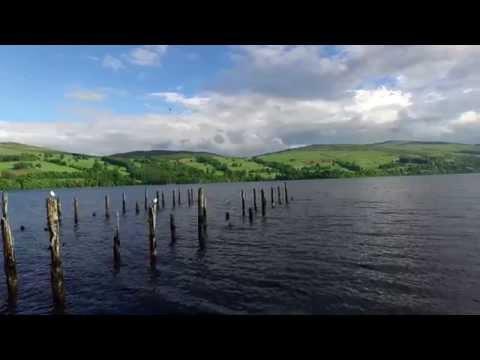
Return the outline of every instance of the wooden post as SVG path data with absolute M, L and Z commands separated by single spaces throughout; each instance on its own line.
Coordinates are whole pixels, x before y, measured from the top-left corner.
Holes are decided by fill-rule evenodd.
M 195 200 L 194 195 L 194 191 L 192 187 L 191 192 L 191 197 L 192 205 L 193 205 Z
M 6 278 L 8 293 L 8 299 L 9 303 L 15 303 L 17 298 L 17 278 L 16 263 L 14 247 L 14 241 L 8 219 L 6 216 L 8 212 L 8 199 L 6 194 L 4 191 L 2 204 L 3 212 L 3 216 L 1 219 L 1 228 L 3 240 L 4 268 Z
M 62 215 L 61 202 L 60 198 L 57 195 L 57 203 L 58 219 L 60 225 L 62 220 Z
M 274 194 L 274 190 L 272 186 L 271 189 L 271 207 L 273 208 L 275 207 Z
M 50 236 L 51 266 L 51 281 L 53 296 L 55 307 L 63 308 L 65 304 L 65 299 L 64 280 L 61 256 L 61 247 L 59 227 L 58 208 L 58 199 L 51 196 L 47 200 L 47 214 L 48 228 Z
M 253 211 L 251 207 L 250 206 L 248 210 L 249 214 L 249 220 L 250 224 L 253 223 Z
M 241 199 L 242 213 L 243 218 L 245 215 L 245 202 L 244 195 L 244 191 L 242 188 L 241 193 Z
M 257 189 L 253 188 L 253 199 L 254 211 L 257 212 L 257 207 L 256 194 L 256 190 Z
M 126 212 L 126 196 L 124 191 L 122 194 L 122 211 L 124 215 Z
M 191 205 L 191 200 L 190 189 L 187 189 L 187 199 L 188 207 L 192 206 Z
M 288 205 L 289 202 L 288 197 L 287 185 L 285 181 L 284 183 L 284 189 L 285 203 Z
M 77 224 L 78 224 L 78 200 L 75 196 L 74 201 L 74 223 Z
M 162 190 L 161 196 L 162 208 L 165 208 L 165 202 L 164 193 Z
M 175 197 L 175 189 L 173 189 L 172 192 L 172 206 L 174 209 L 176 205 L 175 200 L 176 202 Z
M 2 192 L 2 211 L 3 217 L 7 218 L 8 216 L 8 194 L 6 192 Z
M 117 268 L 120 266 L 120 248 L 119 227 L 119 213 L 117 210 L 116 215 L 116 224 L 114 229 L 113 244 L 114 267 Z
M 157 207 L 161 206 L 160 205 L 160 194 L 158 190 L 156 191 Z
M 156 219 L 154 210 L 153 205 L 149 207 L 148 212 L 149 234 L 149 239 L 150 259 L 150 263 L 152 267 L 154 267 L 156 263 Z
M 228 221 L 229 221 L 230 217 L 230 216 L 229 212 L 226 212 L 225 216 L 225 220 Z
M 179 188 L 178 191 L 178 206 L 181 206 L 181 192 Z
M 146 212 L 148 209 L 148 197 L 147 188 L 145 188 L 144 201 L 144 206 Z
M 171 239 L 171 243 L 175 243 L 176 239 L 176 227 L 175 223 L 174 214 L 170 214 L 170 223 Z
M 136 202 L 136 214 L 138 215 L 140 211 L 139 204 L 137 200 Z
M 110 207 L 109 196 L 107 195 L 105 195 L 105 216 L 108 220 L 110 217 Z
M 264 191 L 264 189 L 261 189 L 261 200 L 262 212 L 262 216 L 265 217 L 266 215 L 266 201 Z
M 205 225 L 204 224 L 206 220 L 205 217 L 206 213 L 206 209 L 204 207 L 204 198 L 203 189 L 199 187 L 198 192 L 197 202 L 198 206 L 198 233 L 199 245 L 202 249 L 205 245 L 205 241 L 207 236 L 206 231 Z
M 280 186 L 277 186 L 277 190 L 278 204 L 281 205 L 282 205 L 281 194 Z

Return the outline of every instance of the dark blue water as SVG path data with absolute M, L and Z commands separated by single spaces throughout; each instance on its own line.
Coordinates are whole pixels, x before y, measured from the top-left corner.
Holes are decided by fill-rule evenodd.
M 480 175 L 447 175 L 439 176 L 317 180 L 288 182 L 289 195 L 295 198 L 287 207 L 283 204 L 272 209 L 268 203 L 266 220 L 257 214 L 252 225 L 240 215 L 240 189 L 245 189 L 250 207 L 251 189 L 264 187 L 269 201 L 271 183 L 206 184 L 208 213 L 208 240 L 206 250 L 198 250 L 196 219 L 196 206 L 186 207 L 186 189 L 188 185 L 174 186 L 182 191 L 182 206 L 171 210 L 171 186 L 148 186 L 150 198 L 158 190 L 165 190 L 167 207 L 158 214 L 158 255 L 156 271 L 151 269 L 149 262 L 146 213 L 143 208 L 143 187 L 80 189 L 60 189 L 56 191 L 62 201 L 64 215 L 61 232 L 67 306 L 66 312 L 73 314 L 152 314 L 175 313 L 276 314 L 411 314 L 448 313 L 459 314 L 480 313 Z M 45 230 L 45 201 L 48 191 L 11 191 L 9 195 L 9 215 L 15 240 L 19 286 L 19 294 L 16 309 L 8 308 L 2 256 L 0 260 L 0 313 L 13 312 L 19 314 L 51 314 L 52 310 L 49 264 L 48 234 Z M 104 216 L 104 194 L 110 194 L 112 211 L 121 209 L 121 193 L 127 192 L 128 213 L 120 216 L 122 267 L 117 274 L 112 269 L 112 241 L 114 217 L 107 221 Z M 169 215 L 173 211 L 176 219 L 178 241 L 170 247 Z M 80 198 L 80 224 L 73 225 L 73 196 Z M 141 203 L 141 214 L 135 215 L 134 200 Z M 230 228 L 225 221 L 225 211 L 231 211 Z

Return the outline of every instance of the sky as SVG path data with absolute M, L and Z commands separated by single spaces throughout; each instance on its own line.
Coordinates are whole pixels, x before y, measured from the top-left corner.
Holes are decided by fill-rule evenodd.
M 218 46 L 141 45 L 125 46 L 0 46 L 0 142 L 11 141 L 75 152 L 102 155 L 138 150 L 152 150 L 157 149 L 207 151 L 228 155 L 248 156 L 311 144 L 370 143 L 391 140 L 418 140 L 480 143 L 480 46 L 366 45 L 312 46 L 294 45 Z

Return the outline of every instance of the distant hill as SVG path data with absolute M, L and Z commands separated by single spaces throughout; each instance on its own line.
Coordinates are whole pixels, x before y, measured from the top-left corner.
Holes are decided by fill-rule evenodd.
M 432 141 L 412 141 L 390 140 L 384 142 L 369 144 L 317 144 L 249 157 L 232 157 L 206 152 L 158 150 L 121 153 L 103 157 L 69 153 L 40 147 L 8 142 L 0 143 L 0 189 L 114 185 L 133 184 L 194 183 L 199 182 L 257 181 L 279 179 L 300 179 L 400 175 L 411 175 L 480 172 L 480 145 L 473 145 Z

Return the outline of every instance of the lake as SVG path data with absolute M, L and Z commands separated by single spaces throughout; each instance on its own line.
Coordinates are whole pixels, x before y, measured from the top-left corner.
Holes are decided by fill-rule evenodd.
M 208 240 L 205 249 L 199 251 L 197 233 L 197 206 L 187 207 L 186 188 L 194 188 L 196 198 L 198 185 L 148 186 L 149 196 L 153 197 L 156 190 L 165 191 L 167 208 L 159 210 L 157 224 L 157 263 L 155 271 L 150 268 L 147 217 L 143 206 L 144 186 L 105 188 L 61 189 L 55 190 L 62 200 L 63 216 L 61 235 L 66 297 L 66 312 L 70 314 L 184 314 L 206 313 L 223 314 L 430 314 L 438 313 L 461 314 L 480 313 L 480 174 L 287 181 L 289 194 L 294 199 L 287 205 L 270 206 L 270 187 L 284 182 L 209 184 L 202 185 L 207 194 L 208 220 Z M 18 278 L 18 300 L 15 310 L 6 305 L 7 294 L 2 255 L 0 259 L 0 313 L 33 314 L 51 314 L 53 310 L 50 280 L 50 261 L 45 204 L 48 190 L 9 191 L 9 216 L 15 242 Z M 247 207 L 251 206 L 252 187 L 267 189 L 267 216 L 263 220 L 259 209 L 252 224 L 241 216 L 240 190 L 245 189 Z M 110 195 L 112 212 L 119 209 L 122 265 L 118 273 L 113 270 L 112 236 L 115 217 L 106 220 L 104 214 L 104 194 Z M 177 227 L 177 243 L 170 245 L 169 213 L 174 213 Z M 172 188 L 182 190 L 182 207 L 171 208 Z M 79 225 L 73 223 L 73 196 L 79 197 Z M 121 214 L 122 191 L 127 197 L 128 214 Z M 135 200 L 140 201 L 140 214 L 135 214 Z M 225 219 L 225 211 L 230 211 L 230 227 Z

